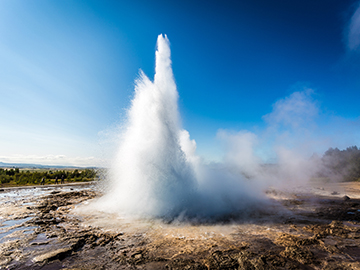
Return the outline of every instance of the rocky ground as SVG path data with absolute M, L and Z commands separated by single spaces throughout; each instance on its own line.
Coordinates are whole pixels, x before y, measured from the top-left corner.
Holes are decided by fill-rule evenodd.
M 98 212 L 83 216 L 73 209 L 97 196 L 93 188 L 50 189 L 39 194 L 20 194 L 3 198 L 0 202 L 0 269 L 360 269 L 360 201 L 357 186 L 352 183 L 348 188 L 347 196 L 341 192 L 318 194 L 306 192 L 288 193 L 271 190 L 268 195 L 274 203 L 267 209 L 244 219 L 211 223 L 166 223 L 159 221 L 125 221 L 115 217 L 103 216 Z

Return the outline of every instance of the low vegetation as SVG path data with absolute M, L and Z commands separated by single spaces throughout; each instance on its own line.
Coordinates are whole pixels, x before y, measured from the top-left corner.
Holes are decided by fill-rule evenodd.
M 3 187 L 9 186 L 28 185 L 37 185 L 41 184 L 42 179 L 44 179 L 44 184 L 56 184 L 56 179 L 58 180 L 58 184 L 60 184 L 63 177 L 64 183 L 69 182 L 80 182 L 93 181 L 97 177 L 97 173 L 95 169 L 85 169 L 63 170 L 21 170 L 18 168 L 4 169 L 0 168 L 0 186 Z

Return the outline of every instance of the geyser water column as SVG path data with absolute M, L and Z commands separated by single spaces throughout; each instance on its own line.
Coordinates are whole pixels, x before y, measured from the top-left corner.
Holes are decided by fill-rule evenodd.
M 191 141 L 189 133 L 181 129 L 178 108 L 178 95 L 171 65 L 169 41 L 166 36 L 159 35 L 157 43 L 155 77 L 153 82 L 141 71 L 135 87 L 135 94 L 127 114 L 127 118 L 121 133 L 117 155 L 113 162 L 107 178 L 108 183 L 105 195 L 93 203 L 91 207 L 102 211 L 116 213 L 123 216 L 142 217 L 148 218 L 157 217 L 174 219 L 178 217 L 195 218 L 203 220 L 216 219 L 226 217 L 244 217 L 258 206 L 262 198 L 261 188 L 253 181 L 247 181 L 233 163 L 214 164 L 208 165 L 201 163 L 201 159 L 195 155 L 196 145 L 195 141 Z
M 171 65 L 169 41 L 166 35 L 159 35 L 157 41 L 155 76 L 153 83 L 141 70 L 140 77 L 136 82 L 135 95 L 127 115 L 127 122 L 121 137 L 118 153 L 112 165 L 109 175 L 109 189 L 104 197 L 99 202 L 103 209 L 133 215 L 153 217 L 164 217 L 177 215 L 189 208 L 197 190 L 197 185 L 192 164 L 190 164 L 180 144 L 181 129 L 178 108 L 178 95 Z

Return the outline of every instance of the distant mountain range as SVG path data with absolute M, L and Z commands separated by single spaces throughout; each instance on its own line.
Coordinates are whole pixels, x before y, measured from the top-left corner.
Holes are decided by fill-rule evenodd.
M 88 167 L 70 166 L 52 165 L 31 164 L 21 163 L 8 163 L 0 162 L 0 168 L 34 168 L 49 169 L 60 168 L 58 169 L 72 168 L 70 169 L 83 168 L 81 169 L 88 168 L 96 168 L 94 167 Z

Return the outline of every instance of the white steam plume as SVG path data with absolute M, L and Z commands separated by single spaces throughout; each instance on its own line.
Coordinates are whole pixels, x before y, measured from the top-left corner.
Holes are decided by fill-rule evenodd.
M 142 71 L 136 83 L 135 95 L 128 113 L 126 128 L 122 134 L 119 149 L 109 174 L 109 186 L 106 195 L 98 200 L 94 205 L 104 211 L 117 212 L 122 214 L 146 217 L 158 217 L 173 218 L 181 215 L 191 217 L 205 218 L 222 216 L 241 212 L 249 205 L 259 201 L 260 191 L 245 179 L 240 171 L 232 171 L 225 165 L 207 166 L 202 164 L 200 158 L 195 155 L 196 144 L 187 131 L 181 129 L 178 108 L 178 94 L 174 80 L 171 66 L 169 42 L 166 36 L 159 35 L 157 43 L 155 77 L 152 83 Z
M 304 186 L 321 168 L 321 161 L 319 157 L 310 157 L 314 152 L 325 151 L 332 143 L 331 130 L 339 130 L 332 120 L 327 121 L 329 126 L 319 125 L 318 119 L 322 117 L 318 104 L 313 97 L 314 91 L 308 88 L 304 88 L 273 104 L 273 111 L 263 117 L 268 127 L 258 134 L 248 131 L 240 131 L 219 130 L 217 136 L 223 143 L 225 150 L 223 162 L 207 164 L 196 154 L 196 142 L 190 139 L 190 133 L 181 128 L 180 116 L 178 110 L 178 95 L 171 66 L 169 42 L 166 36 L 159 35 L 157 43 L 155 76 L 153 83 L 142 71 L 136 83 L 135 94 L 127 114 L 127 121 L 120 136 L 119 147 L 108 176 L 108 187 L 105 195 L 91 206 L 104 211 L 113 212 L 128 216 L 157 217 L 172 219 L 179 217 L 212 220 L 227 217 L 243 217 L 253 210 L 263 207 L 267 201 L 262 192 L 270 186 L 289 189 L 293 186 Z

